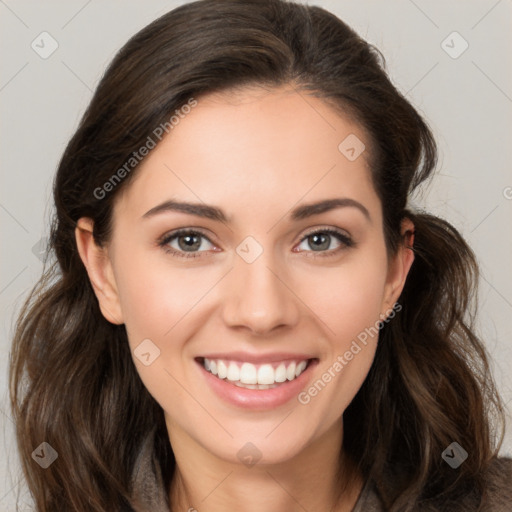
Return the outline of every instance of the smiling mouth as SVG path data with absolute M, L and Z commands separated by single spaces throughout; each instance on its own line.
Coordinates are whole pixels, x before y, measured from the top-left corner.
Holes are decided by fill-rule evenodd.
M 289 360 L 280 362 L 260 364 L 254 364 L 247 362 L 229 361 L 221 359 L 210 359 L 202 357 L 197 359 L 204 369 L 219 379 L 240 387 L 248 389 L 270 389 L 278 387 L 299 377 L 306 369 L 314 359 L 298 360 Z

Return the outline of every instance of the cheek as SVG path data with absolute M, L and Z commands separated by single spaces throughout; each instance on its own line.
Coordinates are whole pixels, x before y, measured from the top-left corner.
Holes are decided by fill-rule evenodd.
M 122 312 L 133 360 L 140 377 L 149 392 L 165 410 L 180 410 L 189 398 L 177 382 L 183 382 L 190 357 L 187 341 L 202 325 L 196 320 L 206 295 L 220 278 L 209 269 L 179 267 L 170 265 L 161 254 L 151 253 L 132 247 L 125 246 L 122 253 L 120 243 L 116 254 L 130 254 L 130 258 L 118 258 L 115 262 L 115 275 Z M 138 357 L 149 352 L 149 356 Z
M 326 283 L 321 284 L 318 288 L 318 293 L 311 299 L 311 303 L 316 305 L 314 309 L 332 330 L 341 347 L 358 335 L 361 331 L 373 325 L 380 320 L 379 315 L 383 313 L 382 309 L 386 280 L 387 260 L 384 254 L 376 248 L 373 254 L 369 251 L 365 253 L 360 253 L 351 260 L 341 265 L 337 270 L 326 275 Z
M 340 266 L 338 271 L 329 276 L 329 283 L 319 287 L 320 292 L 310 299 L 315 306 L 314 310 L 328 327 L 324 331 L 326 338 L 323 345 L 327 349 L 318 372 L 318 378 L 301 396 L 301 403 L 310 405 L 314 411 L 325 419 L 325 426 L 338 419 L 354 397 L 367 376 L 374 358 L 378 338 L 380 317 L 386 280 L 387 258 L 376 249 L 373 253 L 358 254 L 357 260 Z
M 146 254 L 134 252 L 130 258 L 117 264 L 116 279 L 123 316 L 132 347 L 145 338 L 153 338 L 163 341 L 172 337 L 172 330 L 190 311 L 193 306 L 198 303 L 215 281 L 215 277 L 202 270 L 179 268 L 166 265 L 165 258 L 151 258 Z
M 182 404 L 190 400 L 179 384 L 184 381 L 183 371 L 187 336 L 180 337 L 179 333 L 183 331 L 192 305 L 196 303 L 205 292 L 196 282 L 199 278 L 190 273 L 185 280 L 181 271 L 164 267 L 162 263 L 150 264 L 147 256 L 133 252 L 130 258 L 119 263 L 116 270 L 116 278 L 121 306 L 131 352 L 134 364 L 144 386 L 164 410 L 182 410 Z

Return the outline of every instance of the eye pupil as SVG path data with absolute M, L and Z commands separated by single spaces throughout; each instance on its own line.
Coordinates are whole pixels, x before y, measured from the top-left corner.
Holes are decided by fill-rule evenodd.
M 317 234 L 310 235 L 310 239 L 314 241 L 312 247 L 318 249 L 327 249 L 329 246 L 329 235 L 323 234 Z M 319 242 L 318 244 L 316 243 Z
M 192 234 L 193 235 L 187 234 L 189 235 L 183 235 L 178 238 L 178 242 L 181 249 L 187 250 L 192 249 L 197 249 L 200 247 L 201 243 L 200 238 L 198 235 Z M 183 245 L 182 240 L 186 240 L 185 241 Z

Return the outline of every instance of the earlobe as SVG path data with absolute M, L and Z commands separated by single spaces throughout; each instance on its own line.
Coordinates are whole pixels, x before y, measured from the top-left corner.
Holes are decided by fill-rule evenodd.
M 98 246 L 95 241 L 93 235 L 93 228 L 94 224 L 92 219 L 83 217 L 78 220 L 75 230 L 75 235 L 78 251 L 81 259 L 87 271 L 92 286 L 99 303 L 100 309 L 103 315 L 109 322 L 119 325 L 123 323 L 122 314 L 119 297 L 110 259 L 106 248 Z
M 407 218 L 402 221 L 401 232 L 401 238 L 402 242 L 399 247 L 393 259 L 390 263 L 384 303 L 386 310 L 382 313 L 386 316 L 397 301 L 404 287 L 409 272 L 414 260 L 414 252 L 413 248 L 414 240 L 414 225 L 410 219 Z

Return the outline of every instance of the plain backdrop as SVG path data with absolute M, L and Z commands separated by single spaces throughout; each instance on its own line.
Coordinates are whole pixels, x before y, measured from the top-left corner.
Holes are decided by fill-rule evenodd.
M 450 221 L 461 231 L 475 251 L 481 265 L 479 330 L 493 359 L 495 375 L 508 409 L 508 430 L 501 454 L 512 455 L 512 354 L 511 335 L 512 301 L 511 242 L 512 198 L 511 145 L 512 111 L 512 2 L 508 0 L 387 0 L 310 0 L 335 13 L 384 53 L 391 79 L 425 117 L 437 138 L 441 157 L 435 182 L 413 202 Z M 0 423 L 2 434 L 0 465 L 0 511 L 15 511 L 15 495 L 20 493 L 22 509 L 31 510 L 29 496 L 21 479 L 8 403 L 7 366 L 14 316 L 30 288 L 35 284 L 42 270 L 40 251 L 49 230 L 52 179 L 60 157 L 79 120 L 107 64 L 130 36 L 159 16 L 184 2 L 164 0 L 70 0 L 64 1 L 0 0 L 0 100 L 1 186 L 0 191 L 1 259 L 0 282 L 1 323 L 0 352 Z

